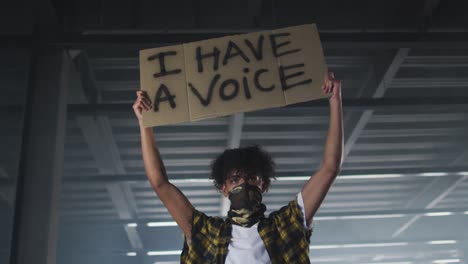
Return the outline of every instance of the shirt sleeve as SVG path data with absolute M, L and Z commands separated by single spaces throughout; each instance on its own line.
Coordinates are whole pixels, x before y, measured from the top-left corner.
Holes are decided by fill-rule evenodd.
M 311 219 L 311 223 L 308 225 L 307 225 L 305 217 L 305 212 L 303 199 L 302 194 L 300 191 L 297 195 L 297 202 L 301 212 L 302 212 L 302 216 L 303 224 L 304 227 L 313 230 L 314 228 L 316 223 L 315 220 Z
M 231 230 L 225 227 L 223 219 L 219 217 L 211 217 L 193 208 L 192 217 L 191 241 L 185 240 L 183 250 L 181 256 L 181 263 L 201 263 L 200 260 L 204 259 L 208 261 L 202 263 L 221 263 L 215 259 L 219 257 L 223 258 L 226 253 L 218 248 L 227 249 L 227 243 L 229 243 L 230 234 Z
M 192 238 L 197 237 L 201 234 L 203 238 L 207 237 L 212 238 L 218 236 L 223 222 L 222 218 L 216 217 L 211 217 L 195 209 L 194 208 L 192 216 L 192 228 L 191 235 L 192 233 Z
M 274 233 L 280 237 L 281 242 L 283 249 L 292 250 L 291 248 L 296 248 L 292 251 L 297 251 L 297 249 L 302 249 L 299 251 L 309 252 L 310 238 L 313 230 L 305 225 L 303 210 L 298 204 L 298 199 L 296 198 L 283 207 L 276 211 L 272 212 L 268 218 L 271 219 L 272 228 L 276 231 Z M 281 243 L 277 241 L 276 240 L 271 243 Z M 272 236 L 272 241 L 277 236 Z M 299 262 L 303 264 L 307 262 Z M 267 232 L 268 228 L 266 228 Z

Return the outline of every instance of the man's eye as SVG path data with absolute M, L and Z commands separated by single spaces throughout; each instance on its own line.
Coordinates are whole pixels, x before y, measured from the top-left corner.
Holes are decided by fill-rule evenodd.
M 231 178 L 230 181 L 232 183 L 237 183 L 239 180 L 239 178 Z
M 253 176 L 249 178 L 249 182 L 256 182 L 260 181 L 260 177 L 258 176 Z

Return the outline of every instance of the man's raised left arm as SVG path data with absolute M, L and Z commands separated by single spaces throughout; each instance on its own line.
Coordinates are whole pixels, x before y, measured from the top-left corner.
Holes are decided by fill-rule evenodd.
M 305 184 L 301 192 L 304 203 L 305 217 L 307 224 L 309 224 L 325 197 L 341 168 L 343 153 L 343 121 L 341 93 L 341 81 L 335 79 L 333 73 L 327 71 L 324 82 L 321 89 L 326 93 L 331 95 L 329 99 L 330 110 L 329 127 L 324 149 L 323 160 L 321 166 Z

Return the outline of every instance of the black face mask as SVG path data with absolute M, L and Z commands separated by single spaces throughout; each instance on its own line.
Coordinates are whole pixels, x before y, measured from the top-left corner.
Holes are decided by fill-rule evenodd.
M 256 223 L 262 218 L 264 217 L 264 213 L 266 209 L 265 205 L 261 203 L 262 201 L 262 193 L 260 189 L 256 186 L 244 183 L 238 186 L 237 186 L 230 191 L 229 195 L 229 199 L 231 202 L 231 206 L 228 212 L 228 218 L 235 224 L 245 227 L 250 227 Z

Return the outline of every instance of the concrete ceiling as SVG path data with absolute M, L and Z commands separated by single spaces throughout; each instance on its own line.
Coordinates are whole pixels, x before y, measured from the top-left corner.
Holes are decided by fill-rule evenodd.
M 468 5 L 463 1 L 228 1 L 172 1 L 166 2 L 118 0 L 43 2 L 41 14 L 56 14 L 54 20 L 59 29 L 52 34 L 40 33 L 32 36 L 26 18 L 32 11 L 20 5 L 10 7 L 11 26 L 4 29 L 2 54 L 5 59 L 2 69 L 1 123 L 12 130 L 2 129 L 0 139 L 5 149 L 0 160 L 0 216 L 6 223 L 12 216 L 11 180 L 16 174 L 20 140 L 21 121 L 10 110 L 22 105 L 23 88 L 28 59 L 28 40 L 68 49 L 77 66 L 76 81 L 70 91 L 60 216 L 59 263 L 177 263 L 183 241 L 182 234 L 146 181 L 141 155 L 137 123 L 130 108 L 139 84 L 138 49 L 238 33 L 316 22 L 321 33 L 327 64 L 343 82 L 345 133 L 345 158 L 343 169 L 315 218 L 316 225 L 311 244 L 311 263 L 454 263 L 467 263 L 468 247 L 468 59 Z M 226 148 L 256 143 L 271 152 L 277 164 L 277 179 L 264 199 L 269 213 L 295 198 L 305 180 L 319 167 L 328 123 L 327 104 L 312 102 L 288 107 L 251 112 L 196 122 L 154 128 L 170 179 L 185 193 L 196 208 L 210 215 L 221 215 L 224 205 L 221 196 L 207 179 L 211 160 Z

